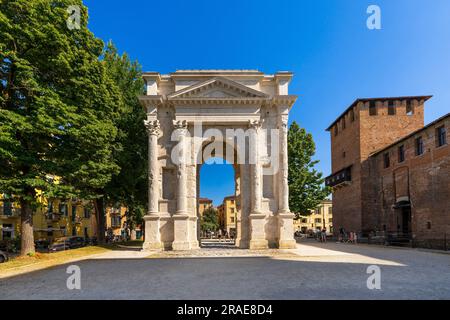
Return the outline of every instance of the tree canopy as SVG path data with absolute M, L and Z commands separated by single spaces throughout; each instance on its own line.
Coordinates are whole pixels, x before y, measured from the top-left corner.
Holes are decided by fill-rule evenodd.
M 315 154 L 315 144 L 312 135 L 308 133 L 295 122 L 293 122 L 288 131 L 288 147 L 289 175 L 288 179 L 289 183 L 289 202 L 290 210 L 297 215 L 309 215 L 311 209 L 313 209 L 330 194 L 330 189 L 324 186 L 324 179 L 321 173 L 316 170 L 315 165 L 319 162 L 312 159 Z
M 0 191 L 14 196 L 21 206 L 22 254 L 34 253 L 32 213 L 36 205 L 36 189 L 42 190 L 44 196 L 51 198 L 56 197 L 64 199 L 78 197 L 97 201 L 96 211 L 100 219 L 103 215 L 103 207 L 99 208 L 106 198 L 126 202 L 137 195 L 146 194 L 142 178 L 145 174 L 145 143 L 141 144 L 145 134 L 141 119 L 143 111 L 138 110 L 137 96 L 143 87 L 138 64 L 130 62 L 125 55 L 119 56 L 111 44 L 104 52 L 104 43 L 93 35 L 87 27 L 87 9 L 80 0 L 1 0 L 0 5 L 0 126 Z M 67 23 L 70 13 L 67 9 L 75 4 L 80 10 L 80 28 L 69 28 Z M 126 189 L 130 192 L 128 198 L 124 195 Z M 136 192 L 137 188 L 143 188 L 143 192 Z M 60 177 L 55 184 L 54 176 Z M 118 188 L 118 181 L 124 184 Z M 140 197 L 136 202 L 142 205 Z

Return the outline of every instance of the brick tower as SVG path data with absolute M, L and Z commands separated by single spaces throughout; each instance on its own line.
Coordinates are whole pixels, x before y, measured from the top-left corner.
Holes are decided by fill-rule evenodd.
M 375 152 L 416 130 L 421 129 L 424 125 L 424 103 L 432 96 L 411 96 L 409 97 L 398 97 L 358 99 L 327 128 L 331 136 L 332 170 L 333 174 L 326 178 L 326 185 L 333 187 L 333 223 L 336 234 L 342 226 L 346 231 L 365 232 L 369 231 L 366 213 L 373 202 L 373 195 L 370 191 L 371 183 L 369 176 L 370 172 L 368 162 L 368 157 Z

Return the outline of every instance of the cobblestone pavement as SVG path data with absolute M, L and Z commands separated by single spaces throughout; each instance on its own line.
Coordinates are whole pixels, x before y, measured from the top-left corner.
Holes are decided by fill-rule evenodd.
M 359 245 L 328 243 L 306 242 L 298 245 L 298 249 L 253 251 L 228 248 L 208 248 L 193 252 L 166 252 L 150 255 L 149 259 L 145 253 L 120 251 L 75 263 L 81 268 L 81 290 L 67 290 L 66 283 L 68 275 L 66 271 L 67 265 L 56 267 L 6 279 L 0 280 L 0 299 L 240 299 L 450 299 L 450 254 L 426 252 L 418 250 Z M 367 285 L 367 268 L 371 265 L 378 265 L 381 271 L 381 290 L 368 290 Z

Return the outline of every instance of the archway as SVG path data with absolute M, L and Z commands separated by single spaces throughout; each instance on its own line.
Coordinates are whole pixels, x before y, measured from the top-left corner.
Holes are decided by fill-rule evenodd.
M 236 176 L 236 194 L 239 207 L 236 225 L 236 246 L 249 249 L 284 248 L 295 248 L 293 229 L 293 214 L 289 212 L 287 169 L 287 115 L 297 96 L 287 95 L 287 85 L 292 75 L 288 73 L 279 73 L 271 76 L 255 71 L 178 71 L 165 77 L 152 72 L 144 75 L 147 87 L 147 95 L 140 98 L 147 110 L 146 125 L 149 137 L 149 199 L 148 212 L 145 218 L 145 238 L 144 249 L 163 249 L 184 250 L 199 249 L 198 224 L 199 171 L 204 159 L 204 152 L 215 157 L 222 157 L 233 164 Z M 226 146 L 219 151 L 209 148 L 214 144 Z M 226 151 L 230 145 L 233 152 L 231 156 Z
M 234 247 L 236 243 L 237 231 L 237 222 L 240 217 L 240 207 L 239 174 L 233 165 L 222 158 L 217 157 L 213 157 L 198 166 L 197 193 L 197 213 L 198 221 L 197 230 L 200 247 L 205 248 L 227 248 Z

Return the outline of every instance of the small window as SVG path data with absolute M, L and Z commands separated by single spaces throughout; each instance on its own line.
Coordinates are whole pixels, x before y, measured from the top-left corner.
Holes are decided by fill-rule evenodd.
M 402 145 L 398 147 L 398 162 L 400 163 L 405 161 L 405 154 L 404 145 Z
M 342 129 L 345 129 L 346 128 L 346 124 L 345 117 L 343 117 L 342 120 Z
M 388 103 L 388 115 L 395 115 L 395 105 L 393 100 L 389 100 Z
M 344 150 L 342 153 L 342 157 L 345 158 L 346 157 L 346 153 Z
M 430 230 L 431 228 L 431 223 L 429 220 L 427 223 L 427 229 Z
M 377 115 L 376 102 L 374 101 L 370 101 L 369 108 L 369 114 L 370 116 L 374 116 Z
M 413 115 L 414 112 L 413 111 L 412 101 L 411 100 L 407 100 L 406 103 L 406 114 L 409 116 Z
M 88 219 L 89 217 L 90 219 L 90 212 L 88 208 L 84 208 L 84 218 Z
M 354 109 L 350 110 L 350 121 L 353 122 L 354 122 L 355 118 L 354 110 L 352 110 Z
M 322 219 L 320 218 L 316 218 L 315 221 L 315 223 L 321 223 L 322 221 Z
M 388 168 L 390 165 L 390 158 L 389 153 L 385 153 L 383 156 L 384 162 L 384 168 Z
M 423 140 L 422 137 L 417 137 L 415 141 L 415 145 L 416 155 L 418 156 L 423 154 L 424 152 Z
M 437 147 L 443 146 L 443 145 L 447 144 L 446 137 L 446 131 L 445 126 L 442 126 L 436 129 L 437 143 Z
M 338 134 L 338 125 L 336 124 L 334 128 L 334 135 L 337 136 Z

